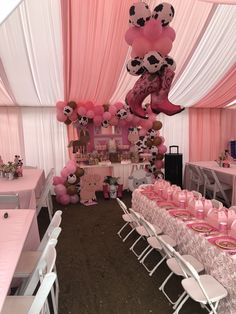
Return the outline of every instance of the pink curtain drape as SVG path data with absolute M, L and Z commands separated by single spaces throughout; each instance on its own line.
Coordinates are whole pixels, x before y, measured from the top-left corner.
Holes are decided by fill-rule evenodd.
M 235 99 L 236 99 L 236 62 L 233 66 L 226 74 L 222 79 L 206 96 L 193 106 L 195 107 L 200 108 L 206 107 L 204 108 L 221 108 L 225 106 Z
M 123 37 L 128 26 L 128 17 L 129 7 L 133 2 L 132 0 L 122 1 L 98 0 L 70 0 L 61 0 L 64 58 L 64 73 L 65 95 L 66 100 L 84 101 L 89 100 L 96 102 L 103 103 L 108 102 L 116 87 L 117 83 L 124 61 L 128 47 Z
M 215 160 L 220 152 L 220 119 L 221 109 L 199 109 L 189 108 L 189 157 L 190 161 L 211 160 Z
M 191 108 L 189 110 L 189 151 L 190 161 L 214 160 L 218 157 L 221 152 L 228 148 L 230 140 L 236 140 L 236 110 L 225 109 Z

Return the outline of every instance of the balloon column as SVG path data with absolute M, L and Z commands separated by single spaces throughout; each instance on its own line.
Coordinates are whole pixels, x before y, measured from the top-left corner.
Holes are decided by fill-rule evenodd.
M 168 100 L 168 96 L 174 76 L 174 72 L 176 67 L 175 61 L 168 55 L 171 51 L 173 42 L 175 39 L 175 31 L 169 25 L 173 18 L 175 12 L 173 6 L 168 3 L 162 3 L 156 6 L 152 13 L 145 2 L 138 2 L 131 6 L 129 12 L 129 22 L 130 26 L 125 35 L 125 39 L 128 45 L 132 46 L 131 59 L 127 64 L 127 71 L 132 75 L 140 76 L 131 90 L 126 94 L 126 104 L 130 107 L 130 111 L 137 116 L 144 119 L 149 119 L 142 107 L 142 103 L 147 96 L 151 94 L 151 109 L 156 114 L 162 112 L 168 115 L 174 115 L 185 109 L 178 105 L 174 105 Z
M 140 155 L 141 153 L 147 152 L 151 154 L 150 160 L 150 164 L 147 169 L 156 176 L 157 176 L 161 169 L 163 168 L 164 164 L 163 160 L 164 158 L 164 154 L 166 153 L 167 149 L 165 145 L 164 144 L 164 137 L 160 136 L 159 131 L 162 127 L 162 123 L 159 121 L 154 121 L 151 128 L 146 131 L 141 133 L 138 140 L 135 144 L 136 147 Z
M 61 172 L 61 176 L 55 176 L 53 179 L 54 190 L 56 194 L 56 198 L 57 202 L 63 205 L 66 205 L 70 203 L 76 204 L 79 200 L 80 186 L 80 179 L 84 174 L 84 170 L 81 168 L 77 167 L 76 162 L 72 160 L 70 160 L 62 170 Z

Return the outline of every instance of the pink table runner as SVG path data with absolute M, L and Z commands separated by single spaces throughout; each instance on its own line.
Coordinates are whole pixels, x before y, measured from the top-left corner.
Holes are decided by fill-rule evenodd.
M 0 313 L 2 308 L 5 298 L 9 289 L 14 272 L 19 258 L 22 250 L 24 246 L 27 235 L 29 233 L 28 237 L 30 241 L 31 236 L 32 222 L 35 216 L 35 210 L 8 210 L 0 210 Z M 6 211 L 9 216 L 6 220 L 3 216 Z M 27 249 L 33 249 L 28 243 Z
M 190 254 L 194 256 L 204 264 L 205 270 L 225 286 L 228 292 L 228 296 L 224 299 L 220 301 L 218 309 L 219 314 L 236 314 L 236 255 L 231 255 L 212 244 L 208 240 L 203 234 L 196 232 L 187 226 L 187 223 L 170 215 L 166 209 L 158 207 L 158 206 L 155 200 L 149 200 L 147 196 L 143 195 L 139 189 L 137 189 L 133 192 L 132 199 L 132 208 L 143 215 L 147 220 L 156 225 L 163 230 L 164 233 L 176 240 L 178 246 L 178 250 L 183 254 Z
M 42 190 L 45 179 L 44 171 L 40 169 L 23 169 L 23 177 L 18 178 L 13 180 L 8 180 L 4 178 L 0 179 L 0 194 L 14 194 L 18 193 L 20 200 L 20 208 L 36 208 L 36 198 L 39 197 Z M 0 208 L 4 208 L 4 204 L 0 204 Z
M 219 167 L 215 161 L 199 161 L 197 162 L 190 162 L 186 163 L 185 167 L 184 182 L 184 186 L 188 189 L 190 185 L 189 174 L 188 168 L 188 164 L 190 164 L 204 168 L 211 169 L 217 172 L 217 176 L 218 176 L 220 181 L 224 183 L 226 183 L 232 185 L 232 195 L 231 206 L 236 205 L 236 165 L 235 163 L 231 163 L 231 167 L 227 168 Z

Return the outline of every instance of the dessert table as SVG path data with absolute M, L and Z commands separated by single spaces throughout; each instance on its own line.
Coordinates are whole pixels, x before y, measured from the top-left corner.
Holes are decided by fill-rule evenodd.
M 164 233 L 176 240 L 179 252 L 183 254 L 190 254 L 197 258 L 205 266 L 205 271 L 215 277 L 228 291 L 228 296 L 219 302 L 218 313 L 236 314 L 236 250 L 234 255 L 224 250 L 211 243 L 209 238 L 205 234 L 194 231 L 190 226 L 189 222 L 183 220 L 173 216 L 169 213 L 167 209 L 159 207 L 156 200 L 144 195 L 142 189 L 140 188 L 134 191 L 132 195 L 132 208 L 143 215 L 145 219 L 156 225 L 163 230 Z
M 19 194 L 20 208 L 36 208 L 36 199 L 40 196 L 45 180 L 45 175 L 43 170 L 39 169 L 23 169 L 23 176 L 13 180 L 9 180 L 4 178 L 0 178 L 0 194 Z M 0 208 L 4 208 L 4 204 L 0 204 Z
M 190 185 L 189 169 L 188 166 L 189 164 L 203 168 L 214 170 L 217 174 L 218 177 L 221 182 L 226 183 L 232 185 L 232 193 L 231 206 L 236 205 L 236 163 L 232 163 L 230 164 L 230 168 L 227 168 L 219 167 L 216 161 L 199 161 L 195 162 L 190 162 L 186 163 L 185 167 L 184 178 L 184 186 L 188 189 Z
M 106 163 L 98 165 L 84 165 L 80 164 L 79 166 L 83 168 L 84 169 L 86 174 L 99 174 L 101 178 L 99 183 L 98 186 L 98 190 L 102 190 L 103 182 L 105 176 L 110 176 L 119 177 L 119 183 L 123 185 L 123 189 L 128 189 L 128 178 L 131 174 L 133 170 L 135 170 L 143 168 L 147 165 L 151 163 L 147 162 L 143 162 L 141 163 L 114 163 L 106 164 Z
M 32 225 L 36 214 L 35 210 L 26 209 L 22 209 L 12 210 L 7 209 L 5 210 L 0 210 L 0 313 L 10 286 L 14 272 L 16 267 L 23 248 L 27 250 L 32 249 L 36 249 L 32 243 L 34 236 L 34 228 Z M 8 212 L 8 218 L 4 218 L 4 213 Z

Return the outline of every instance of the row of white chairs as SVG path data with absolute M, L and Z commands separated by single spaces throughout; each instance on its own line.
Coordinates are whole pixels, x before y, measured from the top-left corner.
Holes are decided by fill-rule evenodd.
M 57 274 L 55 260 L 56 262 L 56 252 L 55 247 L 57 243 L 57 239 L 61 232 L 61 228 L 60 228 L 62 212 L 60 211 L 56 211 L 36 251 L 23 251 L 21 255 L 15 271 L 13 279 L 20 278 L 22 281 L 16 292 L 16 295 L 12 296 L 8 296 L 2 310 L 1 314 L 15 313 L 24 314 L 22 313 L 39 314 L 43 308 L 45 314 L 58 314 L 59 284 Z M 52 310 L 50 308 L 47 299 L 49 293 L 51 294 Z M 41 284 L 35 296 L 33 296 L 39 281 Z
M 218 177 L 215 171 L 211 169 L 207 169 L 202 167 L 196 166 L 192 164 L 188 164 L 189 176 L 190 181 L 190 185 L 189 190 L 195 189 L 202 192 L 205 198 L 207 194 L 211 197 L 210 198 L 216 199 L 220 198 L 228 207 L 231 205 L 231 202 L 228 195 L 226 195 L 231 193 L 227 193 L 232 190 L 232 185 L 221 182 Z
M 221 299 L 227 296 L 227 291 L 215 278 L 210 275 L 205 274 L 201 274 L 204 270 L 204 265 L 191 255 L 181 255 L 177 250 L 177 245 L 176 241 L 167 235 L 163 234 L 162 230 L 148 221 L 141 215 L 133 210 L 132 208 L 128 209 L 125 204 L 121 200 L 117 198 L 117 201 L 123 212 L 122 218 L 126 222 L 118 232 L 118 236 L 122 238 L 122 234 L 126 226 L 130 226 L 131 230 L 126 235 L 123 239 L 123 243 L 135 231 L 140 235 L 130 248 L 130 249 L 138 258 L 139 262 L 143 265 L 148 272 L 150 277 L 156 271 L 161 264 L 165 261 L 170 271 L 170 273 L 159 288 L 173 306 L 174 314 L 178 314 L 180 310 L 189 297 L 207 308 L 210 313 L 217 314 L 216 310 Z M 165 289 L 166 285 L 173 274 L 183 278 L 181 282 L 184 290 L 177 300 L 173 301 L 167 293 Z M 161 258 L 153 268 L 149 269 L 145 263 L 146 257 L 154 250 L 159 251 Z M 147 244 L 143 251 L 138 254 L 134 249 L 134 248 L 140 239 L 146 239 Z

